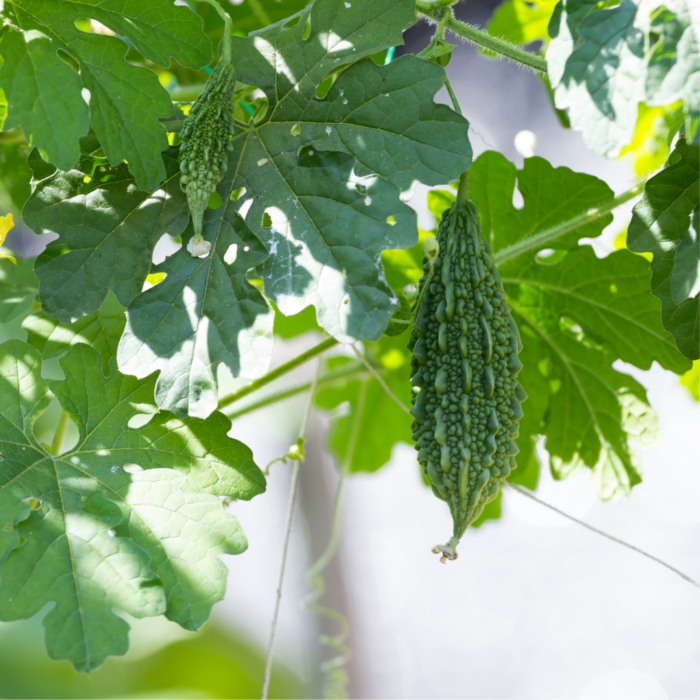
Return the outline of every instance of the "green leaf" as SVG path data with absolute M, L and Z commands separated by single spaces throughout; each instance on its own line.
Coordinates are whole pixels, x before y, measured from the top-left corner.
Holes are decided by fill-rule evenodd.
M 502 266 L 501 273 L 510 304 L 521 328 L 524 347 L 534 343 L 545 361 L 525 364 L 519 379 L 528 392 L 535 392 L 527 385 L 539 379 L 538 373 L 544 372 L 550 384 L 548 410 L 543 430 L 555 477 L 564 478 L 585 465 L 593 470 L 593 478 L 600 497 L 604 499 L 624 497 L 642 477 L 638 459 L 627 441 L 641 442 L 656 435 L 656 419 L 647 401 L 643 387 L 630 377 L 612 369 L 612 362 L 618 358 L 647 370 L 655 359 L 666 368 L 682 372 L 688 367 L 659 323 L 656 303 L 647 291 L 646 264 L 642 259 L 625 251 L 619 251 L 600 261 L 588 246 L 567 254 L 562 261 L 552 265 L 516 260 Z
M 64 172 L 56 171 L 48 176 L 39 169 L 47 167 L 37 156 L 30 160 L 36 170 L 33 193 L 22 211 L 24 220 L 37 234 L 50 233 L 59 235 L 38 258 L 35 269 L 40 281 L 40 295 L 44 311 L 60 321 L 70 323 L 98 309 L 110 289 L 124 307 L 141 291 L 150 269 L 153 250 L 160 237 L 167 233 L 175 238 L 185 230 L 189 216 L 185 195 L 180 191 L 177 149 L 169 149 L 162 157 L 167 175 L 160 189 L 151 194 L 139 191 L 125 163 L 113 169 L 102 157 L 85 155 L 77 168 Z
M 0 618 L 7 621 L 31 617 L 49 603 L 54 605 L 43 621 L 49 653 L 53 658 L 70 660 L 79 671 L 96 668 L 110 655 L 126 653 L 128 624 L 112 611 L 115 607 L 137 618 L 162 614 L 191 630 L 204 624 L 214 603 L 223 597 L 227 570 L 218 556 L 243 552 L 247 544 L 236 518 L 222 509 L 220 496 L 248 499 L 265 490 L 265 481 L 246 446 L 225 436 L 231 422 L 219 413 L 204 421 L 195 419 L 181 420 L 153 406 L 154 378 L 142 381 L 119 374 L 112 360 L 108 377 L 103 374 L 101 357 L 86 344 L 74 345 L 60 361 L 66 379 L 47 384 L 42 378 L 39 352 L 19 341 L 8 341 L 0 351 L 0 507 L 5 531 L 19 534 L 0 569 Z M 36 441 L 31 427 L 50 402 L 52 392 L 79 429 L 78 444 L 59 456 L 49 455 Z M 140 427 L 130 427 L 136 417 L 151 419 Z M 24 504 L 29 502 L 31 513 L 27 519 Z
M 625 0 L 614 6 L 589 0 L 562 0 L 555 9 L 549 27 L 552 39 L 547 52 L 549 78 L 555 91 L 555 101 L 558 108 L 568 109 L 573 127 L 582 131 L 588 146 L 609 157 L 616 157 L 633 138 L 640 102 L 660 107 L 683 99 L 688 137 L 696 141 L 700 108 L 700 63 L 696 23 L 691 20 L 692 10 L 687 0 L 657 0 L 647 3 Z
M 29 149 L 26 143 L 22 142 L 16 143 L 0 143 L 1 148 L 0 163 L 0 187 L 8 192 L 12 205 L 20 212 L 31 192 L 31 181 L 32 173 L 27 164 Z
M 0 258 L 0 323 L 7 323 L 21 317 L 28 312 L 31 308 L 38 290 L 38 281 L 33 270 L 33 260 L 27 260 L 20 258 L 16 258 L 16 264 L 5 258 Z
M 486 29 L 491 35 L 502 38 L 514 44 L 526 45 L 540 40 L 545 46 L 549 43 L 548 24 L 558 0 L 535 0 L 531 3 L 524 0 L 507 0 L 498 6 Z
M 686 109 L 686 140 L 696 144 L 700 143 L 699 123 L 700 117 L 700 19 L 697 6 L 690 0 L 667 0 L 651 16 L 651 36 L 660 35 L 651 50 L 646 88 L 647 94 L 647 101 L 650 106 L 663 106 L 682 100 Z
M 523 169 L 519 171 L 501 154 L 488 150 L 479 156 L 470 171 L 470 197 L 478 206 L 481 218 L 483 234 L 495 253 L 504 248 L 585 212 L 613 198 L 614 194 L 607 184 L 593 176 L 573 171 L 566 167 L 553 168 L 544 158 L 534 157 L 525 159 Z M 609 213 L 547 244 L 548 249 L 567 250 L 577 247 L 580 238 L 596 238 L 613 219 Z M 524 200 L 522 210 L 513 206 L 513 194 L 517 178 L 518 188 Z
M 661 301 L 663 324 L 673 335 L 680 351 L 691 360 L 700 357 L 700 328 L 698 295 L 696 287 L 698 278 L 697 243 L 693 246 L 693 239 L 697 240 L 700 192 L 700 147 L 686 144 L 680 140 L 670 158 L 668 166 L 646 182 L 643 198 L 635 205 L 627 236 L 627 244 L 630 250 L 639 253 L 652 252 L 651 273 L 651 290 Z
M 109 363 L 111 358 L 116 358 L 118 344 L 125 325 L 125 310 L 118 302 L 113 294 L 109 293 L 101 307 L 96 311 L 81 318 L 71 324 L 62 324 L 40 311 L 31 314 L 23 321 L 22 328 L 27 331 L 27 343 L 40 352 L 45 360 L 64 354 L 72 345 L 84 343 L 95 349 L 103 359 L 103 371 L 109 373 Z
M 401 43 L 401 33 L 416 21 L 411 0 L 372 0 L 362 3 L 346 3 L 341 0 L 317 0 L 292 27 L 280 22 L 245 39 L 234 37 L 232 53 L 239 81 L 262 88 L 267 98 L 267 111 L 262 121 L 235 136 L 229 168 L 238 172 L 234 187 L 245 187 L 248 195 L 258 197 L 245 220 L 267 246 L 271 256 L 260 268 L 266 292 L 284 314 L 294 314 L 313 302 L 321 326 L 339 340 L 376 339 L 383 333 L 396 302 L 381 276 L 377 259 L 382 249 L 411 247 L 415 239 L 414 214 L 398 198 L 418 181 L 433 185 L 456 178 L 470 164 L 471 150 L 467 136 L 468 122 L 444 105 L 435 105 L 434 96 L 444 83 L 445 73 L 441 66 L 407 55 L 384 67 L 362 57 Z M 355 63 L 339 74 L 323 98 L 317 98 L 317 87 L 347 63 Z M 263 228 L 263 210 L 268 214 L 273 226 Z
M 333 419 L 329 437 L 330 448 L 336 455 L 341 465 L 353 472 L 374 472 L 388 462 L 396 442 L 412 443 L 411 428 L 412 418 L 390 397 L 373 377 L 367 376 L 349 381 L 343 385 L 318 389 L 315 399 L 316 405 L 327 410 L 334 409 L 340 414 Z M 384 338 L 377 343 L 374 350 L 382 378 L 397 397 L 406 406 L 410 405 L 410 385 L 408 380 L 410 355 L 406 348 L 406 340 L 403 336 L 395 338 Z M 334 367 L 349 361 L 343 357 L 328 363 Z
M 230 204 L 231 180 L 224 180 L 218 190 L 227 206 L 205 212 L 203 234 L 212 244 L 212 252 L 205 258 L 193 258 L 184 246 L 152 270 L 166 273 L 165 280 L 134 298 L 127 311 L 127 325 L 118 352 L 120 370 L 142 378 L 160 369 L 160 375 L 156 384 L 157 404 L 180 415 L 192 415 L 204 418 L 217 408 L 218 400 L 217 368 L 222 364 L 236 377 L 257 378 L 267 371 L 271 356 L 274 313 L 260 292 L 246 280 L 246 271 L 262 262 L 267 256 L 265 249 Z M 190 224 L 184 237 L 189 238 L 194 232 Z
M 535 257 L 522 256 L 501 266 L 500 271 L 507 294 L 518 300 L 525 293 L 539 298 L 546 313 L 563 318 L 571 318 L 582 330 L 587 340 L 611 348 L 616 357 L 641 369 L 648 370 L 654 360 L 665 368 L 680 374 L 688 370 L 689 363 L 678 351 L 670 334 L 663 328 L 659 318 L 657 301 L 648 293 L 648 267 L 645 260 L 624 250 L 620 250 L 602 259 L 597 259 L 592 247 L 582 246 L 554 264 L 544 264 Z M 527 285 L 527 292 L 520 291 L 510 285 Z
M 172 103 L 154 72 L 125 61 L 126 39 L 149 61 L 168 68 L 172 57 L 184 66 L 198 68 L 211 61 L 211 44 L 201 30 L 201 20 L 186 7 L 176 7 L 167 0 L 15 0 L 5 4 L 2 14 L 11 27 L 0 43 L 0 53 L 4 60 L 0 73 L 0 83 L 8 102 L 5 130 L 20 125 L 31 144 L 45 151 L 50 161 L 62 170 L 69 170 L 80 158 L 78 139 L 86 133 L 91 123 L 112 166 L 127 160 L 140 189 L 154 191 L 165 176 L 159 154 L 167 148 L 166 132 L 157 119 L 172 116 Z M 81 31 L 75 23 L 87 17 L 96 20 L 124 39 Z M 89 107 L 81 93 L 82 88 L 90 91 Z

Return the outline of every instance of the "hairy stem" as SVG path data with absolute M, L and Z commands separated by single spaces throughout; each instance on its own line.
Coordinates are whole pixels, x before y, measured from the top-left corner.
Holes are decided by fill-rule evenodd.
M 457 35 L 502 57 L 518 63 L 546 75 L 547 71 L 546 61 L 539 56 L 517 48 L 502 40 L 492 36 L 486 32 L 467 25 L 450 16 L 445 25 L 446 29 Z M 445 12 L 449 12 L 444 5 L 423 0 L 416 0 L 416 10 L 419 15 L 433 22 L 440 22 Z
M 285 571 L 296 495 L 301 461 L 295 460 L 292 474 L 282 554 L 275 606 L 271 628 L 263 686 L 261 698 L 267 700 L 271 677 L 274 648 Z M 307 426 L 313 403 L 319 373 L 320 363 L 319 357 L 316 368 L 299 432 L 299 438 L 303 439 Z
M 308 382 L 303 385 L 275 393 L 258 401 L 248 405 L 232 413 L 225 413 L 232 420 L 241 416 L 252 412 L 292 397 L 309 390 L 311 386 L 312 382 Z M 365 370 L 363 366 L 360 362 L 352 362 L 341 366 L 335 369 L 321 374 L 318 379 L 317 387 L 332 385 L 339 380 L 344 380 L 356 375 L 365 376 Z
M 327 338 L 327 339 L 284 364 L 268 373 L 245 387 L 221 399 L 218 405 L 218 410 L 221 410 L 293 370 L 338 344 L 340 342 L 334 338 Z
M 532 250 L 543 247 L 548 243 L 586 224 L 598 219 L 612 211 L 616 208 L 642 194 L 644 187 L 643 181 L 618 196 L 599 206 L 564 222 L 509 246 L 499 251 L 493 256 L 497 265 Z
M 63 443 L 69 422 L 69 416 L 67 412 L 63 411 L 59 420 L 50 448 L 50 454 L 53 456 L 57 456 L 60 452 L 61 447 Z

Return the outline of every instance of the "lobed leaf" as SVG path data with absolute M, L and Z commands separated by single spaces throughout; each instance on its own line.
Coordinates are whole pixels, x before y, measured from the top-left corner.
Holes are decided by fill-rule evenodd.
M 642 199 L 635 205 L 627 236 L 627 244 L 630 250 L 639 253 L 652 253 L 651 270 L 651 292 L 660 299 L 663 324 L 673 336 L 680 351 L 689 359 L 700 358 L 700 330 L 698 285 L 700 278 L 700 268 L 697 251 L 700 210 L 700 147 L 685 144 L 681 139 L 672 153 L 667 167 L 647 181 Z
M 142 378 L 160 369 L 155 388 L 157 404 L 178 414 L 206 417 L 216 409 L 218 401 L 218 368 L 222 363 L 235 376 L 254 378 L 266 373 L 271 357 L 274 313 L 263 296 L 246 278 L 246 271 L 265 260 L 267 253 L 258 239 L 251 233 L 231 202 L 231 179 L 226 179 L 218 187 L 225 205 L 215 211 L 208 209 L 205 215 L 203 235 L 213 246 L 207 258 L 192 258 L 185 246 L 153 269 L 166 275 L 164 280 L 135 298 L 128 308 L 126 329 L 119 347 L 118 358 L 121 371 Z M 185 233 L 186 239 L 193 234 L 191 224 Z
M 92 125 L 111 165 L 115 167 L 126 159 L 140 189 L 154 191 L 166 175 L 159 154 L 167 148 L 166 132 L 158 120 L 172 115 L 172 103 L 154 72 L 126 61 L 127 41 L 148 60 L 167 68 L 172 58 L 191 68 L 198 68 L 211 61 L 211 44 L 201 30 L 201 20 L 186 7 L 175 7 L 167 0 L 15 0 L 5 4 L 2 14 L 11 28 L 1 39 L 0 52 L 4 60 L 0 73 L 0 87 L 4 90 L 8 104 L 4 129 L 21 126 L 29 141 L 46 153 L 49 161 L 64 171 L 71 169 L 81 156 L 78 141 Z M 77 23 L 86 18 L 97 20 L 121 38 L 81 31 Z M 87 103 L 81 93 L 83 89 L 90 91 Z
M 153 403 L 154 378 L 142 381 L 118 374 L 114 360 L 106 377 L 98 353 L 85 344 L 74 345 L 60 361 L 66 379 L 47 384 L 42 378 L 39 352 L 21 341 L 8 341 L 0 351 L 0 512 L 4 521 L 0 573 L 0 620 L 28 619 L 49 602 L 54 606 L 44 620 L 48 652 L 53 658 L 70 660 L 79 671 L 98 667 L 107 656 L 126 653 L 128 624 L 112 610 L 117 608 L 137 617 L 164 614 L 187 629 L 196 629 L 205 622 L 214 603 L 223 597 L 227 571 L 218 556 L 243 552 L 247 543 L 236 518 L 223 510 L 220 496 L 248 499 L 265 490 L 265 481 L 246 446 L 225 436 L 231 422 L 219 413 L 204 421 L 189 419 L 183 421 L 166 412 L 159 412 Z M 61 455 L 53 456 L 37 443 L 31 428 L 48 404 L 52 393 L 79 428 L 78 444 Z M 137 416 L 151 419 L 140 427 L 130 427 Z
M 689 141 L 697 142 L 700 113 L 700 43 L 698 39 L 696 11 L 689 0 L 676 0 L 643 2 L 624 0 L 613 7 L 590 0 L 563 0 L 556 7 L 549 25 L 550 44 L 547 52 L 548 72 L 553 87 L 556 107 L 568 110 L 573 127 L 581 131 L 588 146 L 609 157 L 616 157 L 633 138 L 640 103 L 644 102 L 651 106 L 662 106 L 682 100 L 686 114 L 686 130 Z
M 64 172 L 58 170 L 46 176 L 45 165 L 35 154 L 31 162 L 35 170 L 32 195 L 23 209 L 23 219 L 37 234 L 48 233 L 58 234 L 58 239 L 51 242 L 37 260 L 35 270 L 40 282 L 40 295 L 44 311 L 59 321 L 70 323 L 100 308 L 109 290 L 113 291 L 119 303 L 125 306 L 141 291 L 150 269 L 153 250 L 160 237 L 167 233 L 176 238 L 185 229 L 189 215 L 185 196 L 180 189 L 176 149 L 169 149 L 162 157 L 167 175 L 161 187 L 151 194 L 140 191 L 124 163 L 112 169 L 100 156 L 84 155 L 78 167 Z

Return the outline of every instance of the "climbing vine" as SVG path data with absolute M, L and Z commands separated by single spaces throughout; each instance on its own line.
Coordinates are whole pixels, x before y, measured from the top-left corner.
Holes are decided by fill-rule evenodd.
M 236 501 L 258 498 L 289 461 L 293 474 L 286 539 L 305 459 L 304 432 L 312 409 L 331 413 L 329 444 L 342 472 L 329 548 L 310 571 L 307 609 L 335 620 L 341 632 L 322 641 L 339 653 L 323 664 L 329 697 L 345 693 L 346 621 L 319 601 L 325 590 L 324 572 L 337 549 L 343 488 L 354 473 L 382 469 L 397 442 L 416 443 L 427 492 L 447 502 L 455 521 L 454 537 L 437 549 L 453 560 L 457 541 L 500 512 L 500 486 L 533 495 L 541 466 L 536 444 L 542 437 L 556 479 L 588 468 L 595 493 L 603 500 L 627 498 L 644 475 L 634 446 L 655 440 L 659 426 L 644 389 L 617 361 L 647 371 L 653 361 L 691 382 L 700 355 L 698 19 L 683 0 L 615 4 L 561 0 L 524 11 L 520 0 L 505 0 L 486 30 L 458 20 L 450 0 L 247 0 L 238 6 L 223 2 L 7 0 L 0 10 L 1 200 L 8 208 L 0 227 L 0 413 L 0 620 L 28 619 L 50 604 L 43 621 L 48 654 L 86 672 L 127 651 L 129 626 L 114 608 L 137 618 L 162 615 L 188 630 L 200 629 L 225 591 L 227 572 L 220 555 L 242 555 L 248 543 L 236 516 Z M 581 132 L 588 147 L 609 158 L 632 152 L 638 165 L 639 184 L 617 195 L 602 179 L 531 156 L 520 169 L 493 149 L 473 158 L 468 104 L 460 105 L 448 77 L 457 39 L 474 43 L 489 57 L 518 63 L 541 77 L 562 124 Z M 309 400 L 295 445 L 263 473 L 246 444 L 229 436 L 239 417 L 300 393 Z M 635 201 L 625 242 L 600 259 L 584 241 L 600 237 L 618 206 Z M 8 249 L 14 216 L 35 235 L 51 234 L 35 259 Z M 315 332 L 314 347 L 270 370 L 275 342 Z M 427 206 L 441 224 L 435 231 L 421 231 L 408 200 L 418 183 L 429 187 Z M 419 21 L 431 25 L 434 38 L 417 56 L 405 51 L 403 34 Z M 316 365 L 313 381 L 283 390 L 265 387 L 312 360 Z M 227 396 L 219 384 L 222 369 L 243 382 Z M 277 612 L 263 688 L 269 687 Z M 452 106 L 435 101 L 444 86 Z M 516 186 L 525 203 L 513 205 Z

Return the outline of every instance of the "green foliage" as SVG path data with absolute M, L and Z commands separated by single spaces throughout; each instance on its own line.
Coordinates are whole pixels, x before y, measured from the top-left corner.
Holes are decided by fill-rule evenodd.
M 245 39 L 233 37 L 233 59 L 239 81 L 262 88 L 267 98 L 267 112 L 257 125 L 233 138 L 234 152 L 228 169 L 237 171 L 236 187 L 246 187 L 246 198 L 257 197 L 245 220 L 272 254 L 260 269 L 266 292 L 285 314 L 296 313 L 312 302 L 316 307 L 320 326 L 340 340 L 375 339 L 383 333 L 396 302 L 379 273 L 376 259 L 383 248 L 406 248 L 413 244 L 414 213 L 399 201 L 399 195 L 417 180 L 431 185 L 456 177 L 471 161 L 466 120 L 432 99 L 444 82 L 443 68 L 409 55 L 382 67 L 362 57 L 401 43 L 401 32 L 416 21 L 411 1 L 378 0 L 351 4 L 336 0 L 320 0 L 304 12 L 295 26 L 275 25 Z M 321 100 L 316 97 L 316 89 L 330 75 L 351 62 Z M 270 217 L 271 226 L 263 227 L 263 211 Z M 385 220 L 394 216 L 395 227 Z
M 444 212 L 438 231 L 439 254 L 432 271 L 426 259 L 411 345 L 413 352 L 411 383 L 420 390 L 413 398 L 413 431 L 419 461 L 425 470 L 435 495 L 448 503 L 454 522 L 453 536 L 447 546 L 453 551 L 468 526 L 480 516 L 485 506 L 498 495 L 500 484 L 516 466 L 518 423 L 523 414 L 520 402 L 528 397 L 515 379 L 523 366 L 516 356 L 522 347 L 518 331 L 510 315 L 491 249 L 482 237 L 478 211 L 473 205 L 456 203 Z
M 545 437 L 554 475 L 562 479 L 583 466 L 593 470 L 595 487 L 602 498 L 620 498 L 641 478 L 637 458 L 629 443 L 645 443 L 656 436 L 656 420 L 642 387 L 629 376 L 611 369 L 618 358 L 647 370 L 654 361 L 679 374 L 689 367 L 660 323 L 658 302 L 649 294 L 649 271 L 645 260 L 624 250 L 599 260 L 589 247 L 577 245 L 580 238 L 596 238 L 610 221 L 610 216 L 601 217 L 548 244 L 558 252 L 548 256 L 533 252 L 504 262 L 499 267 L 506 295 L 521 330 L 523 370 L 517 378 L 529 396 L 520 425 L 518 467 L 507 479 L 534 489 L 540 468 L 533 450 L 538 435 Z M 479 208 L 485 237 L 494 250 L 507 253 L 507 247 L 608 201 L 613 195 L 608 187 L 593 176 L 553 167 L 541 158 L 527 158 L 521 171 L 499 154 L 487 151 L 476 160 L 470 171 L 470 195 Z M 418 247 L 399 253 L 400 264 L 394 265 L 393 252 L 385 254 L 385 264 L 399 285 L 407 284 L 422 272 Z M 435 190 L 427 195 L 431 211 L 442 211 L 454 201 L 454 192 Z M 396 412 L 396 429 L 387 432 L 384 441 L 393 444 L 406 429 L 407 420 Z M 525 199 L 523 209 L 515 209 L 512 204 L 515 183 Z M 374 463 L 388 461 L 392 447 L 385 444 Z M 335 407 L 342 402 L 342 389 L 335 387 Z M 337 420 L 350 421 L 350 415 Z
M 55 606 L 44 619 L 48 651 L 53 658 L 70 660 L 79 671 L 98 667 L 107 656 L 126 653 L 128 624 L 112 611 L 116 607 L 138 618 L 163 614 L 187 629 L 197 629 L 207 620 L 213 603 L 223 597 L 227 570 L 218 555 L 241 553 L 247 544 L 236 518 L 223 510 L 219 497 L 249 499 L 265 490 L 265 481 L 246 446 L 226 436 L 231 422 L 219 413 L 206 420 L 182 419 L 156 409 L 153 400 L 154 378 L 144 381 L 120 375 L 113 360 L 105 377 L 100 356 L 85 344 L 74 345 L 60 361 L 66 379 L 47 383 L 42 379 L 40 353 L 21 341 L 7 341 L 0 351 L 0 449 L 3 459 L 0 474 L 0 510 L 4 515 L 0 576 L 0 618 L 9 621 L 33 616 L 48 602 Z M 32 427 L 54 395 L 79 429 L 78 444 L 58 456 L 51 454 L 34 437 Z M 130 425 L 138 417 L 148 422 L 136 428 Z
M 19 258 L 14 263 L 6 258 L 0 257 L 0 323 L 7 323 L 25 315 L 31 308 L 38 289 L 38 282 L 33 270 L 33 262 Z
M 200 698 L 249 698 L 258 696 L 265 662 L 262 652 L 251 639 L 226 627 L 209 622 L 196 634 L 184 639 L 169 623 L 152 618 L 143 622 L 137 621 L 130 637 L 132 653 L 123 658 L 111 657 L 102 667 L 88 674 L 76 673 L 68 664 L 58 664 L 50 660 L 42 647 L 42 629 L 38 618 L 25 622 L 0 625 L 0 676 L 2 680 L 2 696 L 16 698 L 68 698 L 73 699 L 166 697 L 170 700 Z M 293 672 L 275 662 L 269 698 L 304 698 L 313 694 Z
M 686 357 L 693 359 L 700 357 L 700 323 L 699 316 L 700 266 L 698 258 L 698 232 L 700 228 L 700 146 L 686 145 L 681 139 L 671 155 L 668 166 L 646 182 L 643 198 L 635 205 L 627 237 L 627 244 L 630 250 L 639 253 L 653 253 L 651 287 L 653 294 L 660 299 L 664 326 L 672 333 L 679 348 Z
M 329 436 L 329 444 L 341 463 L 353 472 L 374 472 L 389 461 L 394 445 L 398 442 L 411 443 L 410 416 L 385 391 L 376 380 L 367 374 L 359 378 L 354 378 L 338 386 L 320 388 L 315 396 L 316 405 L 324 409 L 337 411 L 339 415 L 334 418 Z M 408 374 L 410 355 L 406 348 L 406 335 L 392 338 L 384 338 L 377 342 L 370 357 L 384 381 L 395 396 L 406 406 L 410 404 L 411 395 Z M 349 363 L 347 358 L 338 358 L 329 362 L 330 367 L 334 368 Z
M 162 186 L 152 194 L 140 191 L 125 164 L 113 168 L 99 155 L 84 155 L 76 168 L 51 173 L 35 150 L 29 160 L 35 172 L 32 195 L 23 209 L 23 219 L 37 234 L 52 233 L 59 235 L 37 259 L 35 270 L 40 281 L 40 296 L 44 311 L 61 322 L 71 322 L 98 309 L 110 289 L 124 307 L 141 291 L 150 269 L 154 246 L 166 232 L 174 237 L 184 232 L 189 216 L 185 195 L 180 191 L 176 149 L 169 149 L 161 157 L 167 174 Z
M 20 125 L 31 143 L 46 152 L 47 160 L 63 170 L 72 168 L 80 156 L 78 141 L 92 125 L 112 167 L 126 159 L 140 189 L 153 191 L 166 176 L 159 154 L 167 148 L 166 132 L 157 119 L 170 117 L 173 111 L 169 97 L 152 71 L 125 61 L 126 45 L 121 39 L 80 30 L 75 23 L 87 17 L 98 21 L 131 43 L 148 61 L 167 68 L 172 57 L 185 66 L 197 68 L 211 61 L 211 45 L 201 31 L 201 20 L 186 7 L 175 7 L 167 0 L 118 0 L 77 2 L 73 0 L 17 0 L 4 4 L 3 16 L 10 28 L 2 37 L 0 52 L 4 60 L 0 72 L 0 84 L 8 103 L 4 129 Z M 89 106 L 80 94 L 83 88 L 90 91 Z
M 116 358 L 118 344 L 124 328 L 125 322 L 124 308 L 117 302 L 113 294 L 109 293 L 101 307 L 96 311 L 81 318 L 71 324 L 62 324 L 38 310 L 30 314 L 22 323 L 22 327 L 27 333 L 27 343 L 41 353 L 44 360 L 62 355 L 72 346 L 78 343 L 85 343 L 97 351 L 103 360 L 103 372 L 108 375 L 110 359 Z
M 682 100 L 686 114 L 687 139 L 694 141 L 698 138 L 698 116 L 700 112 L 700 87 L 698 83 L 698 44 L 689 6 L 684 0 L 638 4 L 632 0 L 626 0 L 612 7 L 589 0 L 564 0 L 556 7 L 549 26 L 549 33 L 552 38 L 547 54 L 549 78 L 554 88 L 557 108 L 569 110 L 572 126 L 582 131 L 588 146 L 609 157 L 616 156 L 632 140 L 640 103 L 645 102 L 651 106 L 662 106 Z
M 470 196 L 478 205 L 484 237 L 495 253 L 538 232 L 552 227 L 601 204 L 613 197 L 613 193 L 606 183 L 593 176 L 575 172 L 566 167 L 553 168 L 544 158 L 534 157 L 525 159 L 524 168 L 517 175 L 518 188 L 525 202 L 521 210 L 513 206 L 513 193 L 516 181 L 516 167 L 500 154 L 489 150 L 479 157 L 470 171 Z M 609 213 L 547 244 L 557 250 L 569 250 L 578 246 L 579 238 L 596 238 L 613 218 Z

